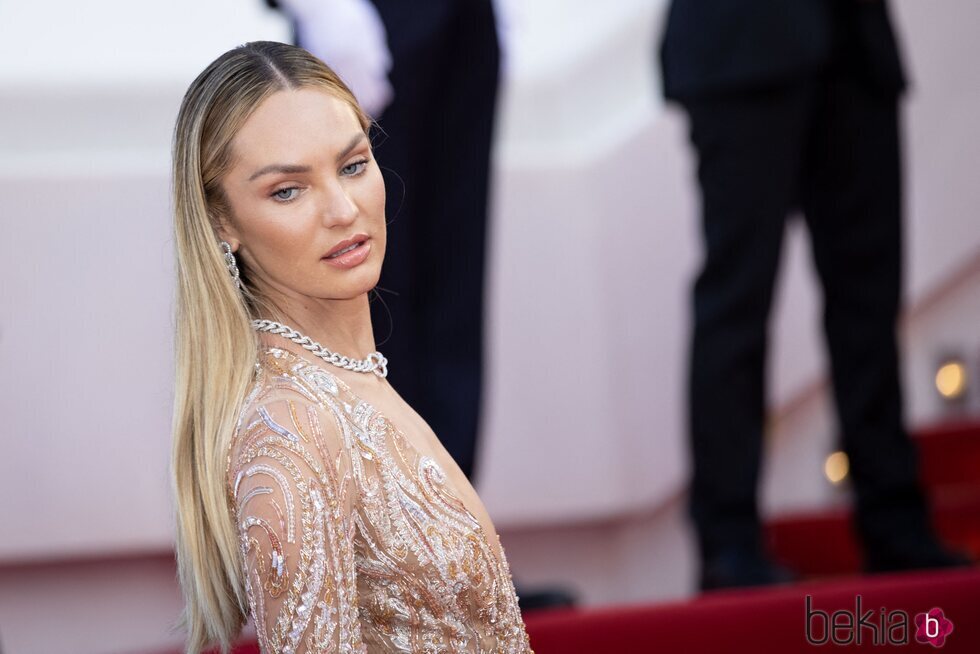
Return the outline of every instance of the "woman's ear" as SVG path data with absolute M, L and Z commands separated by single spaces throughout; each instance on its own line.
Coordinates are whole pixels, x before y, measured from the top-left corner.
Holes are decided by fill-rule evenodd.
M 212 216 L 212 224 L 216 225 L 216 229 L 219 239 L 228 242 L 233 253 L 237 251 L 240 245 L 240 241 L 237 232 L 230 222 L 220 217 Z
M 232 253 L 236 253 L 239 249 L 240 243 L 238 240 L 233 237 L 226 236 L 219 233 L 220 240 L 226 241 L 230 246 Z

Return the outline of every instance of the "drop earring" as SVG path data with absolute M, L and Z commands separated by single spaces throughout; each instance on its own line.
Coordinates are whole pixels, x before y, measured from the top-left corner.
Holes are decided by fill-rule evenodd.
M 227 268 L 230 274 L 233 279 L 237 289 L 241 290 L 242 288 L 239 271 L 232 248 L 228 242 L 223 240 L 219 242 L 224 252 L 224 256 Z

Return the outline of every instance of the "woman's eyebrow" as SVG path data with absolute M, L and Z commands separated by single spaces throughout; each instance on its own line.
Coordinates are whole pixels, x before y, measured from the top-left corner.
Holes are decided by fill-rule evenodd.
M 350 153 L 366 136 L 364 132 L 360 132 L 351 139 L 346 147 L 338 155 L 336 159 L 337 163 L 338 163 L 350 154 Z
M 258 170 L 249 177 L 248 181 L 250 182 L 263 175 L 271 173 L 278 173 L 291 174 L 306 173 L 312 171 L 310 166 L 291 164 L 270 164 Z M 338 163 L 346 157 L 366 136 L 362 131 L 353 137 L 341 152 L 337 155 L 336 159 Z
M 250 182 L 263 175 L 271 173 L 284 173 L 289 174 L 310 172 L 311 168 L 309 166 L 290 164 L 271 164 L 260 169 L 251 175 L 248 180 Z

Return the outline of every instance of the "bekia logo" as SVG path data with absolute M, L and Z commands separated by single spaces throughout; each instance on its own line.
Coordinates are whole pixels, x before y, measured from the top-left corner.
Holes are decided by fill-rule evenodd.
M 876 613 L 874 609 L 862 610 L 862 595 L 856 595 L 854 611 L 842 609 L 830 613 L 812 607 L 812 596 L 806 594 L 806 639 L 810 645 L 824 645 L 830 643 L 837 645 L 861 645 L 863 641 L 876 645 L 907 645 L 910 641 L 910 631 L 913 624 L 915 642 L 932 645 L 937 648 L 942 647 L 953 630 L 953 622 L 945 616 L 941 608 L 935 607 L 927 612 L 916 614 L 910 624 L 909 613 L 898 609 L 889 611 L 882 607 Z
M 953 625 L 952 621 L 946 618 L 941 608 L 931 608 L 930 612 L 917 614 L 915 620 L 916 629 L 915 640 L 920 643 L 927 643 L 937 647 L 943 647 L 946 638 L 953 630 Z

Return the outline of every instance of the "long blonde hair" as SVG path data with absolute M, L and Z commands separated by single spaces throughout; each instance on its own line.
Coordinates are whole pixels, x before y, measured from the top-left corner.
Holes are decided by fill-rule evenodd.
M 173 134 L 172 191 L 177 274 L 175 324 L 175 396 L 173 422 L 172 480 L 176 511 L 176 555 L 185 604 L 179 627 L 187 632 L 186 652 L 194 654 L 215 643 L 226 653 L 246 621 L 248 610 L 237 531 L 225 479 L 228 452 L 256 359 L 258 342 L 249 322 L 269 306 L 249 281 L 249 274 L 239 258 L 243 291 L 236 289 L 219 247 L 218 226 L 232 214 L 220 183 L 232 163 L 231 141 L 245 121 L 264 99 L 277 91 L 311 87 L 321 88 L 350 103 L 366 133 L 372 124 L 346 85 L 328 66 L 302 48 L 275 42 L 260 41 L 243 44 L 219 56 L 191 84 L 182 101 Z

